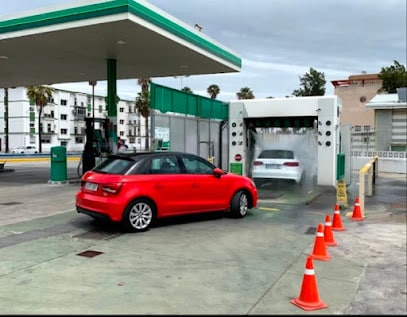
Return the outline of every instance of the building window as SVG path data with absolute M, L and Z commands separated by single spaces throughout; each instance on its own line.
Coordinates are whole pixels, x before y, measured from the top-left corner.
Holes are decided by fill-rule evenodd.
M 81 137 L 76 137 L 75 140 L 75 142 L 79 144 L 83 144 L 83 138 Z
M 120 107 L 119 110 L 119 112 L 123 113 L 124 112 L 124 108 L 122 107 Z
M 370 131 L 370 125 L 364 125 L 363 130 L 366 131 Z
M 122 119 L 120 120 L 119 121 L 120 124 L 124 124 L 124 120 Z
M 120 133 L 120 136 L 124 136 L 124 131 L 120 131 L 119 135 Z
M 61 129 L 60 132 L 62 135 L 66 135 L 67 133 L 67 129 Z
M 66 147 L 68 144 L 68 142 L 66 141 L 61 141 L 61 146 L 62 146 Z
M 103 109 L 103 106 L 101 105 L 100 104 L 98 109 L 99 113 L 102 113 Z
M 356 132 L 360 132 L 361 130 L 361 126 L 357 125 L 355 126 L 354 127 L 354 131 Z
M 60 104 L 66 106 L 67 104 L 67 100 L 63 99 L 61 99 L 60 102 Z
M 67 115 L 65 114 L 61 114 L 60 119 L 63 120 L 67 120 Z

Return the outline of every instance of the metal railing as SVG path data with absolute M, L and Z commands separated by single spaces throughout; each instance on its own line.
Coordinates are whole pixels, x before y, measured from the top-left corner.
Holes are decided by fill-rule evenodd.
M 362 216 L 364 218 L 365 202 L 365 196 L 373 196 L 373 187 L 376 182 L 376 178 L 378 175 L 378 156 L 376 156 L 372 159 L 359 170 L 359 200 Z M 368 185 L 366 189 L 365 183 Z M 366 181 L 367 178 L 367 183 Z

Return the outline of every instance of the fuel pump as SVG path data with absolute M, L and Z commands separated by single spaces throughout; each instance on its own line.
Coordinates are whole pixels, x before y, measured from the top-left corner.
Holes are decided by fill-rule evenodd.
M 86 141 L 81 161 L 82 161 L 82 175 L 86 172 L 92 169 L 96 164 L 96 158 L 99 157 L 101 158 L 113 152 L 112 151 L 108 144 L 109 136 L 108 132 L 109 122 L 108 118 L 103 119 L 99 118 L 85 118 L 86 128 Z M 94 124 L 96 122 L 102 122 L 102 129 L 95 129 Z

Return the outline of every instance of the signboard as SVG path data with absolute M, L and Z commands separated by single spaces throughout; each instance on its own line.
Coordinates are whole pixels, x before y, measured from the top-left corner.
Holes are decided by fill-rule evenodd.
M 241 163 L 230 163 L 230 172 L 238 175 L 242 175 L 243 173 L 243 164 Z
M 154 134 L 156 139 L 161 139 L 162 141 L 161 145 L 161 149 L 167 149 L 167 151 L 170 147 L 170 129 L 167 127 L 155 127 L 155 134 Z
M 348 208 L 348 203 L 346 186 L 345 182 L 343 179 L 337 181 L 336 191 L 337 197 L 337 203 L 338 205 L 342 205 L 344 208 Z

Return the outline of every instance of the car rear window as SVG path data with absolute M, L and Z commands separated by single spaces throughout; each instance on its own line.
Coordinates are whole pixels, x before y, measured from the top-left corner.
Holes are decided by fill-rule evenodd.
M 287 150 L 265 150 L 260 153 L 259 158 L 265 158 L 284 159 L 292 159 L 294 158 L 294 154 L 293 151 Z
M 135 163 L 134 159 L 128 158 L 108 158 L 94 168 L 93 171 L 109 174 L 115 174 L 124 175 Z

